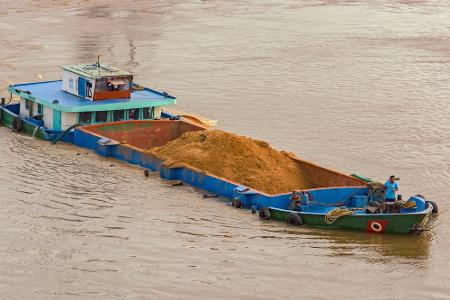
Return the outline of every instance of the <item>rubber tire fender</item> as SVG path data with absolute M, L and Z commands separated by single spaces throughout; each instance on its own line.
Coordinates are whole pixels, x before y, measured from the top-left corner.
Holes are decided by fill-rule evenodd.
M 432 212 L 433 214 L 437 214 L 438 212 L 438 208 L 437 204 L 434 201 L 428 200 L 426 202 L 425 200 L 426 208 L 428 208 L 430 203 L 431 205 L 432 203 L 433 208 Z
M 232 206 L 237 208 L 241 208 L 242 204 L 243 203 L 239 200 L 241 199 L 234 199 L 232 202 Z
M 259 211 L 259 218 L 262 220 L 269 220 L 271 218 L 270 213 L 270 211 L 268 207 L 262 207 Z
M 22 127 L 22 121 L 20 117 L 18 116 L 16 117 L 14 117 L 12 121 L 12 127 L 13 131 L 17 132 L 21 131 Z
M 300 226 L 304 224 L 304 220 L 303 219 L 299 214 L 295 213 L 290 213 L 287 218 L 287 224 L 295 226 Z

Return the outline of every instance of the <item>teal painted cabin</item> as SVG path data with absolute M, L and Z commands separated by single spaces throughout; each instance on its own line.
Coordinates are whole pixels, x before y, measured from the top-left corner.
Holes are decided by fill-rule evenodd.
M 19 109 L 17 113 L 21 120 L 26 120 L 46 130 L 57 132 L 66 130 L 75 124 L 87 125 L 126 120 L 151 120 L 160 118 L 162 107 L 176 103 L 176 98 L 171 96 L 164 92 L 159 92 L 133 83 L 133 74 L 129 72 L 98 63 L 91 64 L 63 66 L 63 80 L 17 84 L 9 86 L 9 92 L 20 97 Z

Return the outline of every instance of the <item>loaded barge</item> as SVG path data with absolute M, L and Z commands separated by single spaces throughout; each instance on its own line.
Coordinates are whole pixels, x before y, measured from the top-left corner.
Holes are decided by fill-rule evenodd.
M 385 212 L 381 207 L 384 200 L 383 186 L 362 178 L 344 174 L 289 155 L 289 157 L 313 185 L 312 189 L 301 188 L 291 193 L 271 195 L 241 183 L 209 173 L 188 165 L 169 165 L 149 151 L 157 147 L 163 147 L 188 132 L 204 131 L 208 129 L 204 124 L 163 111 L 163 107 L 176 103 L 176 98 L 164 92 L 160 92 L 133 83 L 133 74 L 116 68 L 100 64 L 99 60 L 94 64 L 64 66 L 62 80 L 9 85 L 8 91 L 19 98 L 18 103 L 11 103 L 2 98 L 0 109 L 0 123 L 17 132 L 22 132 L 55 143 L 61 140 L 92 150 L 101 156 L 114 158 L 158 172 L 163 179 L 178 180 L 209 192 L 232 200 L 233 206 L 258 211 L 262 220 L 276 219 L 297 226 L 307 224 L 321 227 L 350 229 L 378 233 L 419 233 L 427 223 L 430 215 L 438 210 L 436 204 L 419 195 L 411 197 L 406 201 L 397 201 L 397 211 Z

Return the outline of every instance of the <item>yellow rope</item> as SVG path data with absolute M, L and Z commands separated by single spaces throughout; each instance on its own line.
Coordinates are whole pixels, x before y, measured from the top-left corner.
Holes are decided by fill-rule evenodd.
M 327 213 L 324 217 L 325 222 L 328 224 L 332 224 L 339 218 L 346 215 L 350 215 L 353 214 L 353 210 L 342 208 L 335 208 Z
M 140 85 L 136 84 L 133 83 L 132 88 L 134 91 L 140 91 L 144 89 L 144 87 Z
M 405 201 L 407 202 L 402 201 L 401 203 L 400 201 L 400 206 L 404 208 L 415 208 L 416 206 L 416 202 L 414 201 Z
M 335 208 L 327 213 L 324 217 L 325 222 L 330 225 L 334 223 L 335 221 L 341 217 L 348 215 L 352 215 L 355 211 L 351 209 L 341 208 Z M 414 201 L 400 201 L 400 206 L 404 208 L 415 208 L 416 206 L 416 202 Z

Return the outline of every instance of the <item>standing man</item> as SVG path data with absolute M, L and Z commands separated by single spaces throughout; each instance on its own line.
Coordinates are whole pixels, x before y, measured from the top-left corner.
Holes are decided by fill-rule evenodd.
M 398 190 L 398 185 L 395 181 L 396 179 L 394 175 L 391 175 L 389 179 L 389 180 L 386 181 L 384 185 L 386 189 L 385 196 L 385 200 L 387 208 L 388 213 L 389 212 L 392 205 L 393 206 L 395 204 L 396 198 L 396 193 Z
M 300 204 L 300 198 L 297 194 L 294 190 L 290 198 L 291 202 L 289 206 L 289 210 L 299 210 Z

